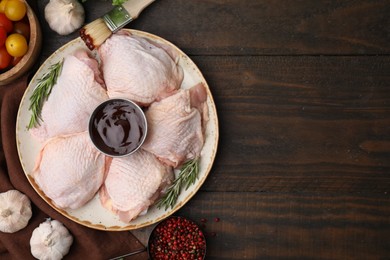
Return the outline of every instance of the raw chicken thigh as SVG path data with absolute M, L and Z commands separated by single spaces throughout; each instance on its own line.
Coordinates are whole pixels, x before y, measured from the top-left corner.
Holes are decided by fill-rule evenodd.
M 44 141 L 51 137 L 60 135 L 71 134 L 88 130 L 89 117 L 98 104 L 108 99 L 99 70 L 97 61 L 89 56 L 84 50 L 79 50 L 73 55 L 68 55 L 64 60 L 62 71 L 48 99 L 43 106 L 41 115 L 42 121 L 39 126 L 30 130 L 32 135 L 38 138 L 39 141 Z
M 113 35 L 100 46 L 99 51 L 102 63 L 102 69 L 108 92 L 108 96 L 112 98 L 116 97 L 127 98 L 139 104 L 147 106 L 154 101 L 170 95 L 181 86 L 183 78 L 183 72 L 181 67 L 176 64 L 179 57 L 173 55 L 174 52 L 169 50 L 170 46 L 159 46 L 141 37 L 135 36 L 121 30 L 119 33 Z
M 166 186 L 170 184 L 174 176 L 172 168 L 164 165 L 153 155 L 145 151 L 139 150 L 130 156 L 113 158 L 105 181 L 99 192 L 101 202 L 104 207 L 116 213 L 123 222 L 127 223 L 143 212 L 147 210 L 150 205 L 157 199 Z
M 208 112 L 206 103 L 207 97 L 207 93 L 205 87 L 200 83 L 189 89 L 180 89 L 177 93 L 158 102 L 153 103 L 146 112 L 148 127 L 148 135 L 142 148 L 152 153 L 165 163 L 174 167 L 181 165 L 185 161 L 199 157 L 204 142 L 203 127 L 203 121 L 208 119 Z
M 97 151 L 91 142 L 88 133 L 84 132 L 78 134 L 53 138 L 48 141 L 43 147 L 38 156 L 35 168 L 31 174 L 35 181 L 46 196 L 50 198 L 55 205 L 60 208 L 68 208 L 75 209 L 82 206 L 94 196 L 104 181 L 106 159 L 104 155 Z

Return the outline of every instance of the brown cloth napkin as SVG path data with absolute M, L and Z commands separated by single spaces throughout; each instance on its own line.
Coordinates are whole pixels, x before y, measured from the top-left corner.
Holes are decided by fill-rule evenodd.
M 15 188 L 29 197 L 32 203 L 33 215 L 29 222 L 28 226 L 21 230 L 12 234 L 0 232 L 0 259 L 34 259 L 30 252 L 30 245 L 29 243 L 33 230 L 48 218 L 56 219 L 61 222 L 66 226 L 73 236 L 74 240 L 69 253 L 63 259 L 107 259 L 115 257 L 145 248 L 129 231 L 113 232 L 96 230 L 83 226 L 72 221 L 62 215 L 52 208 L 37 194 L 28 181 L 19 160 L 16 144 L 16 129 L 15 129 L 17 114 L 20 102 L 27 85 L 28 77 L 24 76 L 14 83 L 4 86 L 0 86 L 0 95 L 1 113 L 0 117 L 1 125 L 0 160 L 0 192 L 4 192 Z M 145 252 L 131 257 L 128 259 L 147 259 L 147 253 Z
M 48 218 L 56 219 L 64 224 L 74 237 L 74 241 L 72 245 L 69 254 L 63 259 L 107 259 L 111 258 L 144 248 L 144 247 L 129 231 L 113 232 L 96 230 L 83 226 L 72 221 L 62 215 L 52 208 L 37 194 L 28 181 L 19 160 L 16 144 L 16 131 L 15 127 L 17 114 L 20 102 L 27 85 L 27 76 L 24 76 L 15 83 L 7 86 L 0 86 L 1 121 L 0 164 L 0 192 L 4 192 L 11 189 L 16 189 L 27 195 L 31 199 L 33 210 L 33 215 L 27 227 L 13 234 L 4 233 L 0 232 L 0 259 L 34 259 L 30 252 L 30 245 L 29 243 L 33 230 Z M 128 259 L 147 259 L 147 255 L 145 252 Z

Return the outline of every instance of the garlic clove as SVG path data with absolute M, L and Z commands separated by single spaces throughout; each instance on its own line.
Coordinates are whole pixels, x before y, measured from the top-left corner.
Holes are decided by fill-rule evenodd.
M 65 226 L 60 222 L 56 220 L 47 219 L 47 220 L 39 225 L 33 232 L 30 240 L 30 244 L 31 252 L 34 257 L 38 259 L 48 259 L 53 260 L 62 259 L 69 251 L 70 247 L 73 242 L 73 238 Z
M 31 203 L 28 197 L 22 193 L 17 190 L 10 190 L 6 192 L 0 193 L 0 231 L 6 233 L 13 233 L 18 231 L 26 227 L 32 215 Z

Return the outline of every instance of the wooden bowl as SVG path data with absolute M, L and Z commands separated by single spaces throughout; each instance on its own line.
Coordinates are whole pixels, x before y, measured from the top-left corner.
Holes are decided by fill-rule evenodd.
M 26 73 L 35 63 L 40 53 L 42 42 L 42 35 L 40 25 L 38 20 L 35 14 L 30 6 L 29 6 L 25 0 L 27 7 L 27 16 L 30 26 L 30 36 L 28 48 L 28 51 L 16 65 L 10 69 L 0 74 L 0 85 L 8 84 L 12 82 Z

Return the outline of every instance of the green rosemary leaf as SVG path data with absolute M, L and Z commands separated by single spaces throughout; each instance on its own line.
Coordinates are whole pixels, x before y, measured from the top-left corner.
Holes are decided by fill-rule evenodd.
M 61 72 L 63 61 L 62 60 L 50 66 L 49 72 L 45 74 L 42 78 L 38 80 L 38 83 L 32 94 L 30 98 L 30 104 L 29 109 L 32 113 L 29 124 L 28 123 L 27 129 L 33 128 L 40 124 L 41 118 L 41 113 L 44 101 L 46 101 L 50 94 L 54 85 L 56 84 L 57 79 Z
M 128 0 L 113 0 L 112 3 L 113 1 L 113 5 L 118 5 L 122 4 Z
M 183 187 L 187 190 L 190 186 L 194 184 L 198 178 L 199 170 L 199 157 L 188 161 L 183 165 L 179 173 L 178 177 L 174 180 L 173 184 L 169 187 L 165 195 L 160 198 L 156 205 L 159 208 L 164 207 L 166 211 L 169 207 L 173 208 L 178 198 Z

